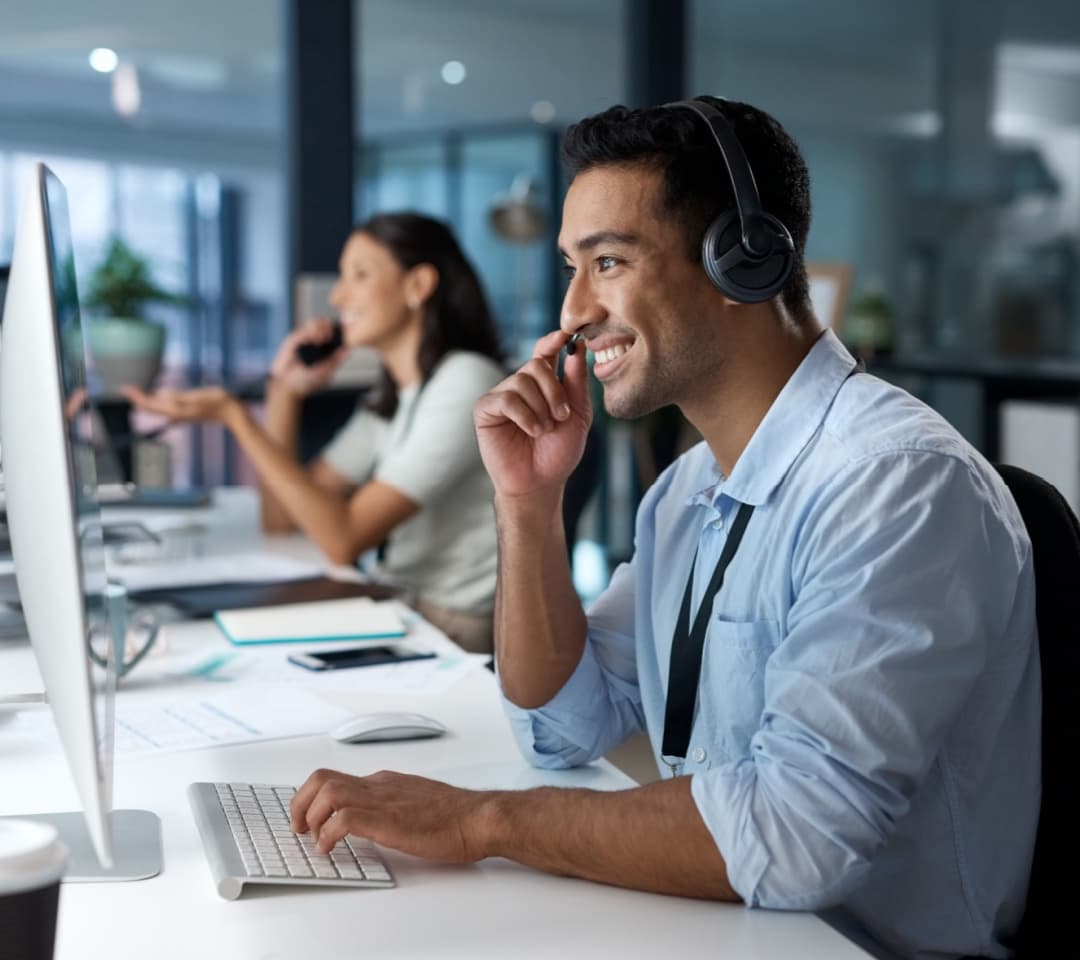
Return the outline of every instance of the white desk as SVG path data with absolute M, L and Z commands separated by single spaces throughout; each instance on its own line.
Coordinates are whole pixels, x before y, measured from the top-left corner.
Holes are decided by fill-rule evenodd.
M 162 820 L 164 871 L 153 879 L 130 883 L 66 884 L 61 893 L 56 960 L 166 960 L 197 957 L 276 958 L 335 957 L 471 958 L 713 956 L 751 960 L 798 957 L 802 960 L 852 960 L 868 956 L 813 915 L 776 913 L 618 889 L 578 880 L 551 876 L 499 859 L 465 867 L 448 867 L 385 851 L 398 885 L 394 890 L 345 890 L 332 888 L 248 887 L 238 901 L 226 902 L 216 895 L 184 790 L 194 780 L 227 780 L 300 784 L 318 765 L 364 775 L 385 768 L 432 776 L 469 787 L 521 788 L 543 783 L 617 790 L 632 783 L 607 763 L 561 774 L 532 770 L 520 759 L 499 706 L 493 675 L 481 667 L 464 678 L 445 695 L 400 697 L 359 695 L 340 689 L 322 694 L 351 710 L 412 709 L 439 717 L 452 732 L 438 740 L 345 746 L 321 735 L 187 752 L 118 757 L 115 775 L 115 806 L 152 809 Z M 0 716 L 0 815 L 77 808 L 74 790 L 59 751 L 46 752 L 13 738 Z M 26 646 L 0 645 L 0 695 L 31 689 L 37 674 Z M 211 622 L 169 624 L 167 639 L 172 650 L 225 643 Z M 242 498 L 229 497 L 234 517 L 243 517 Z M 215 528 L 231 537 L 243 525 L 222 524 Z M 162 692 L 175 693 L 178 687 L 162 684 Z M 250 510 L 245 537 L 251 542 Z

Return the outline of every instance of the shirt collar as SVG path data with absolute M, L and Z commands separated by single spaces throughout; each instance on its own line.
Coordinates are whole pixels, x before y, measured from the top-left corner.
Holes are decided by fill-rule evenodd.
M 725 478 L 714 461 L 705 487 L 688 499 L 691 504 L 714 506 L 720 497 L 725 495 L 737 501 L 757 506 L 765 502 L 782 481 L 798 456 L 820 427 L 841 386 L 857 365 L 854 359 L 831 330 L 826 330 L 817 340 L 780 392 L 739 457 L 729 477 Z

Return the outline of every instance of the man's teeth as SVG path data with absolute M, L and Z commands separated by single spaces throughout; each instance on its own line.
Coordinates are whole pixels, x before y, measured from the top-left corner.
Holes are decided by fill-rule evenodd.
M 624 344 L 617 344 L 617 345 L 594 352 L 595 360 L 602 363 L 613 360 L 629 350 L 631 346 Z

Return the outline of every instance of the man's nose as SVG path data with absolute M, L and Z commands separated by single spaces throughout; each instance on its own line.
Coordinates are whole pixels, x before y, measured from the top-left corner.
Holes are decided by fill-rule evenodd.
M 579 333 L 589 325 L 601 322 L 606 316 L 606 310 L 595 295 L 589 283 L 575 276 L 571 281 L 564 298 L 560 319 L 560 328 L 569 335 Z

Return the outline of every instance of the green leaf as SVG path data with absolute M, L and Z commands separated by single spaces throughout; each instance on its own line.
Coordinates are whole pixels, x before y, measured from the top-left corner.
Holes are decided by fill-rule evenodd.
M 167 291 L 158 286 L 153 279 L 149 263 L 144 257 L 136 253 L 119 237 L 114 235 L 109 240 L 104 259 L 91 275 L 85 300 L 85 306 L 93 310 L 99 310 L 113 317 L 142 319 L 145 305 L 150 302 L 184 303 L 186 298 Z

